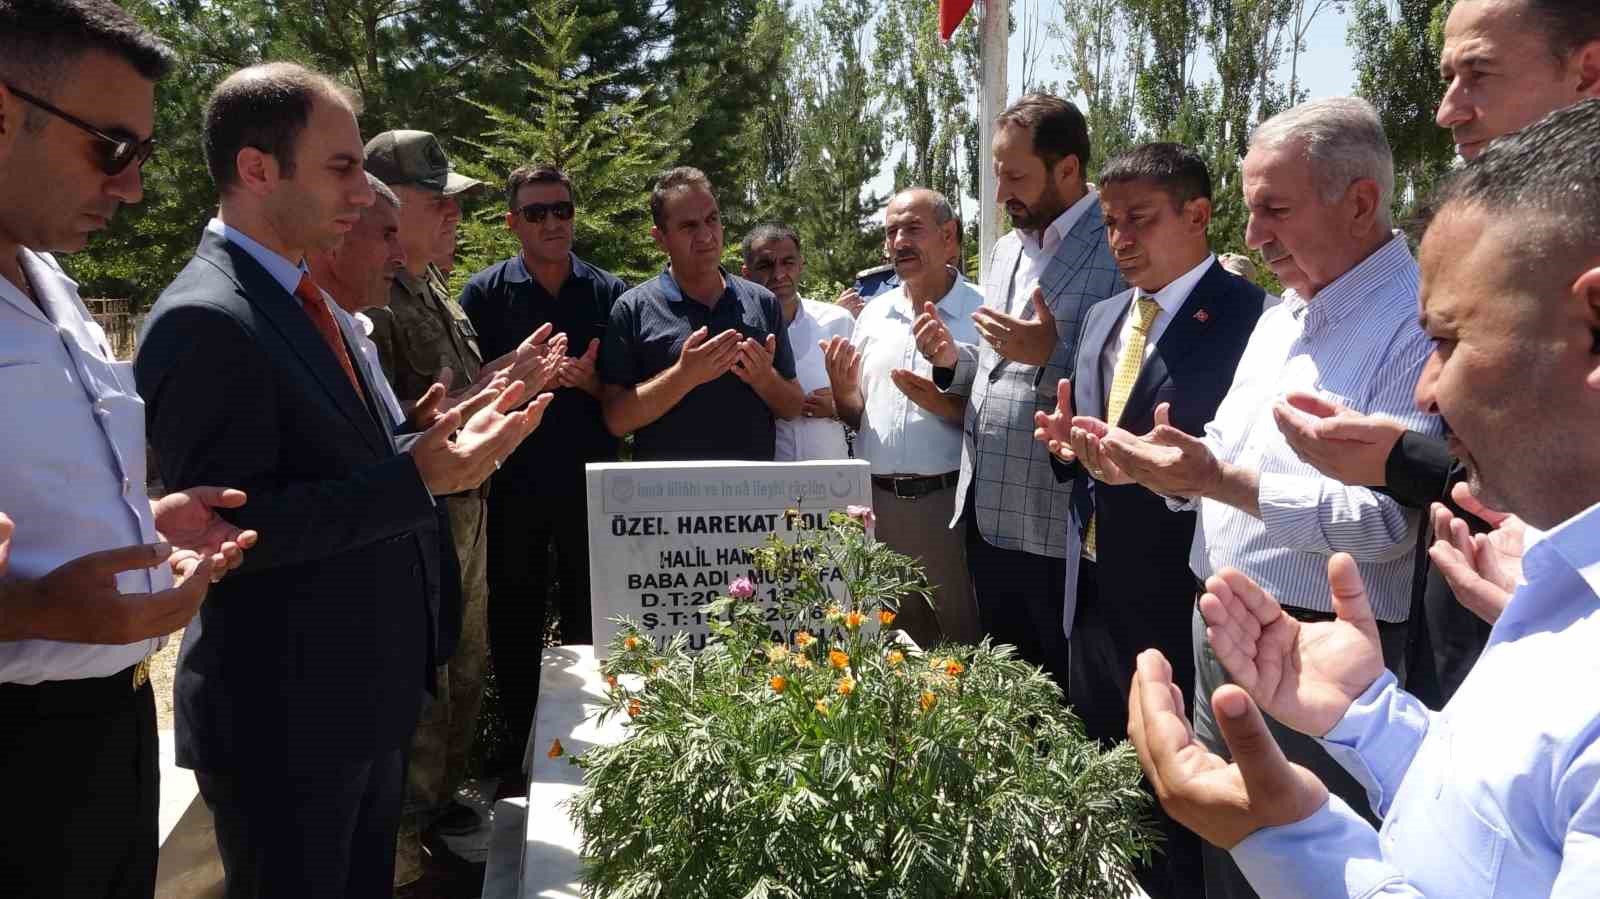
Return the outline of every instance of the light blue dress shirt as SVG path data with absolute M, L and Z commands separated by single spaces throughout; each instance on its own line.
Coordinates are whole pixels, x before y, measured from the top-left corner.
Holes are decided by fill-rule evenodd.
M 1263 898 L 1350 899 L 1373 897 L 1555 897 L 1573 899 L 1600 897 L 1600 654 L 1600 504 L 1542 535 L 1533 535 L 1523 561 L 1525 582 L 1512 596 L 1475 668 L 1443 711 L 1435 713 L 1398 688 L 1387 672 L 1360 697 L 1322 743 L 1367 788 L 1374 808 L 1384 817 L 1382 831 L 1375 831 L 1336 798 L 1304 822 L 1257 831 L 1232 849 L 1234 859 Z

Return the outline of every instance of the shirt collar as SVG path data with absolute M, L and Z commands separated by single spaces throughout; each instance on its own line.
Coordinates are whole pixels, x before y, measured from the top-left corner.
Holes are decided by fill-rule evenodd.
M 1031 233 L 1019 229 L 1019 235 L 1025 247 L 1032 251 L 1049 250 L 1057 246 L 1077 223 L 1091 206 L 1098 203 L 1098 191 L 1090 188 L 1082 198 L 1059 215 L 1043 233 L 1043 241 L 1035 239 Z
M 1308 299 L 1302 297 L 1292 288 L 1285 291 L 1283 299 L 1286 308 L 1308 328 L 1336 324 L 1354 310 L 1371 302 L 1374 290 L 1402 269 L 1415 264 L 1404 234 L 1394 230 L 1391 240 Z
M 427 290 L 426 271 L 422 277 L 413 276 L 409 271 L 402 269 L 396 273 L 395 283 L 413 297 L 422 298 L 426 296 Z
M 949 289 L 935 304 L 937 310 L 953 315 L 959 314 L 959 310 L 954 307 L 960 302 L 953 299 L 963 284 L 967 283 L 964 275 L 954 269 L 947 267 L 953 273 L 954 278 Z M 919 313 L 912 305 L 911 300 L 905 289 L 905 285 L 901 283 L 885 294 L 890 300 L 890 308 L 913 320 Z
M 1600 502 L 1543 533 L 1531 534 L 1525 555 L 1526 578 L 1530 581 L 1538 580 L 1550 568 L 1569 568 L 1585 581 L 1594 596 L 1600 597 Z
M 507 262 L 504 277 L 507 282 L 516 283 L 527 282 L 533 280 L 532 276 L 525 263 L 522 253 L 519 252 Z M 569 278 L 582 277 L 583 264 L 573 251 L 569 251 L 570 267 Z
M 669 267 L 663 270 L 658 279 L 660 286 L 668 300 L 672 302 L 681 302 L 686 299 Z M 729 275 L 726 269 L 719 265 L 719 273 L 723 281 L 724 293 L 730 286 Z
M 274 251 L 267 248 L 243 232 L 214 217 L 208 224 L 206 230 L 234 244 L 243 250 L 265 269 L 270 276 L 281 285 L 286 292 L 293 295 L 297 289 L 303 275 L 309 273 L 303 259 L 298 262 L 293 262 Z
M 1136 289 L 1134 301 L 1145 296 L 1149 296 L 1156 301 L 1162 313 L 1167 316 L 1174 316 L 1215 261 L 1215 256 L 1209 253 L 1201 263 L 1178 277 L 1153 295 L 1147 294 L 1141 289 Z

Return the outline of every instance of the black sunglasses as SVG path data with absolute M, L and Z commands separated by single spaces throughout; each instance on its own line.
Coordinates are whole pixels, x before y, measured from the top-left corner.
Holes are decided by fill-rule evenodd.
M 530 203 L 517 210 L 525 222 L 536 224 L 543 222 L 548 214 L 554 214 L 557 219 L 563 221 L 571 220 L 575 214 L 575 204 L 570 201 L 562 201 L 554 203 Z
M 115 137 L 35 96 L 6 83 L 10 93 L 48 113 L 63 120 L 96 138 L 102 145 L 101 170 L 108 176 L 118 175 L 131 164 L 142 166 L 154 152 L 156 142 L 154 137 L 141 141 L 132 140 Z

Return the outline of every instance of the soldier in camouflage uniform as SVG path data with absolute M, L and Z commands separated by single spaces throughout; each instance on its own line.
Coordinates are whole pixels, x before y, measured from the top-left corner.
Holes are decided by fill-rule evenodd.
M 372 335 L 383 368 L 402 403 L 413 403 L 449 370 L 448 390 L 462 391 L 478 379 L 483 362 L 473 324 L 446 288 L 439 270 L 429 261 L 453 250 L 461 214 L 457 197 L 482 183 L 450 171 L 449 162 L 437 139 L 427 132 L 404 130 L 381 133 L 365 146 L 365 168 L 389 185 L 402 199 L 399 237 L 408 261 L 393 283 L 389 306 L 371 311 Z M 400 832 L 395 881 L 398 886 L 422 876 L 420 834 L 430 826 L 441 833 L 468 833 L 480 826 L 475 811 L 455 801 L 476 731 L 487 655 L 486 483 L 476 491 L 444 497 L 462 574 L 459 639 L 453 656 L 439 670 L 439 697 L 425 709 L 413 742 L 408 774 L 405 816 Z M 441 641 L 447 641 L 453 621 L 443 621 Z

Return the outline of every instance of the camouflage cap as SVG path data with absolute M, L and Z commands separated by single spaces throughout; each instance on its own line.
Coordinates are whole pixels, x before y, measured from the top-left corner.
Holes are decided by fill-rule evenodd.
M 365 169 L 391 187 L 410 186 L 453 195 L 481 186 L 483 182 L 452 172 L 449 160 L 437 138 L 431 133 L 414 130 L 393 130 L 376 135 L 365 146 Z

